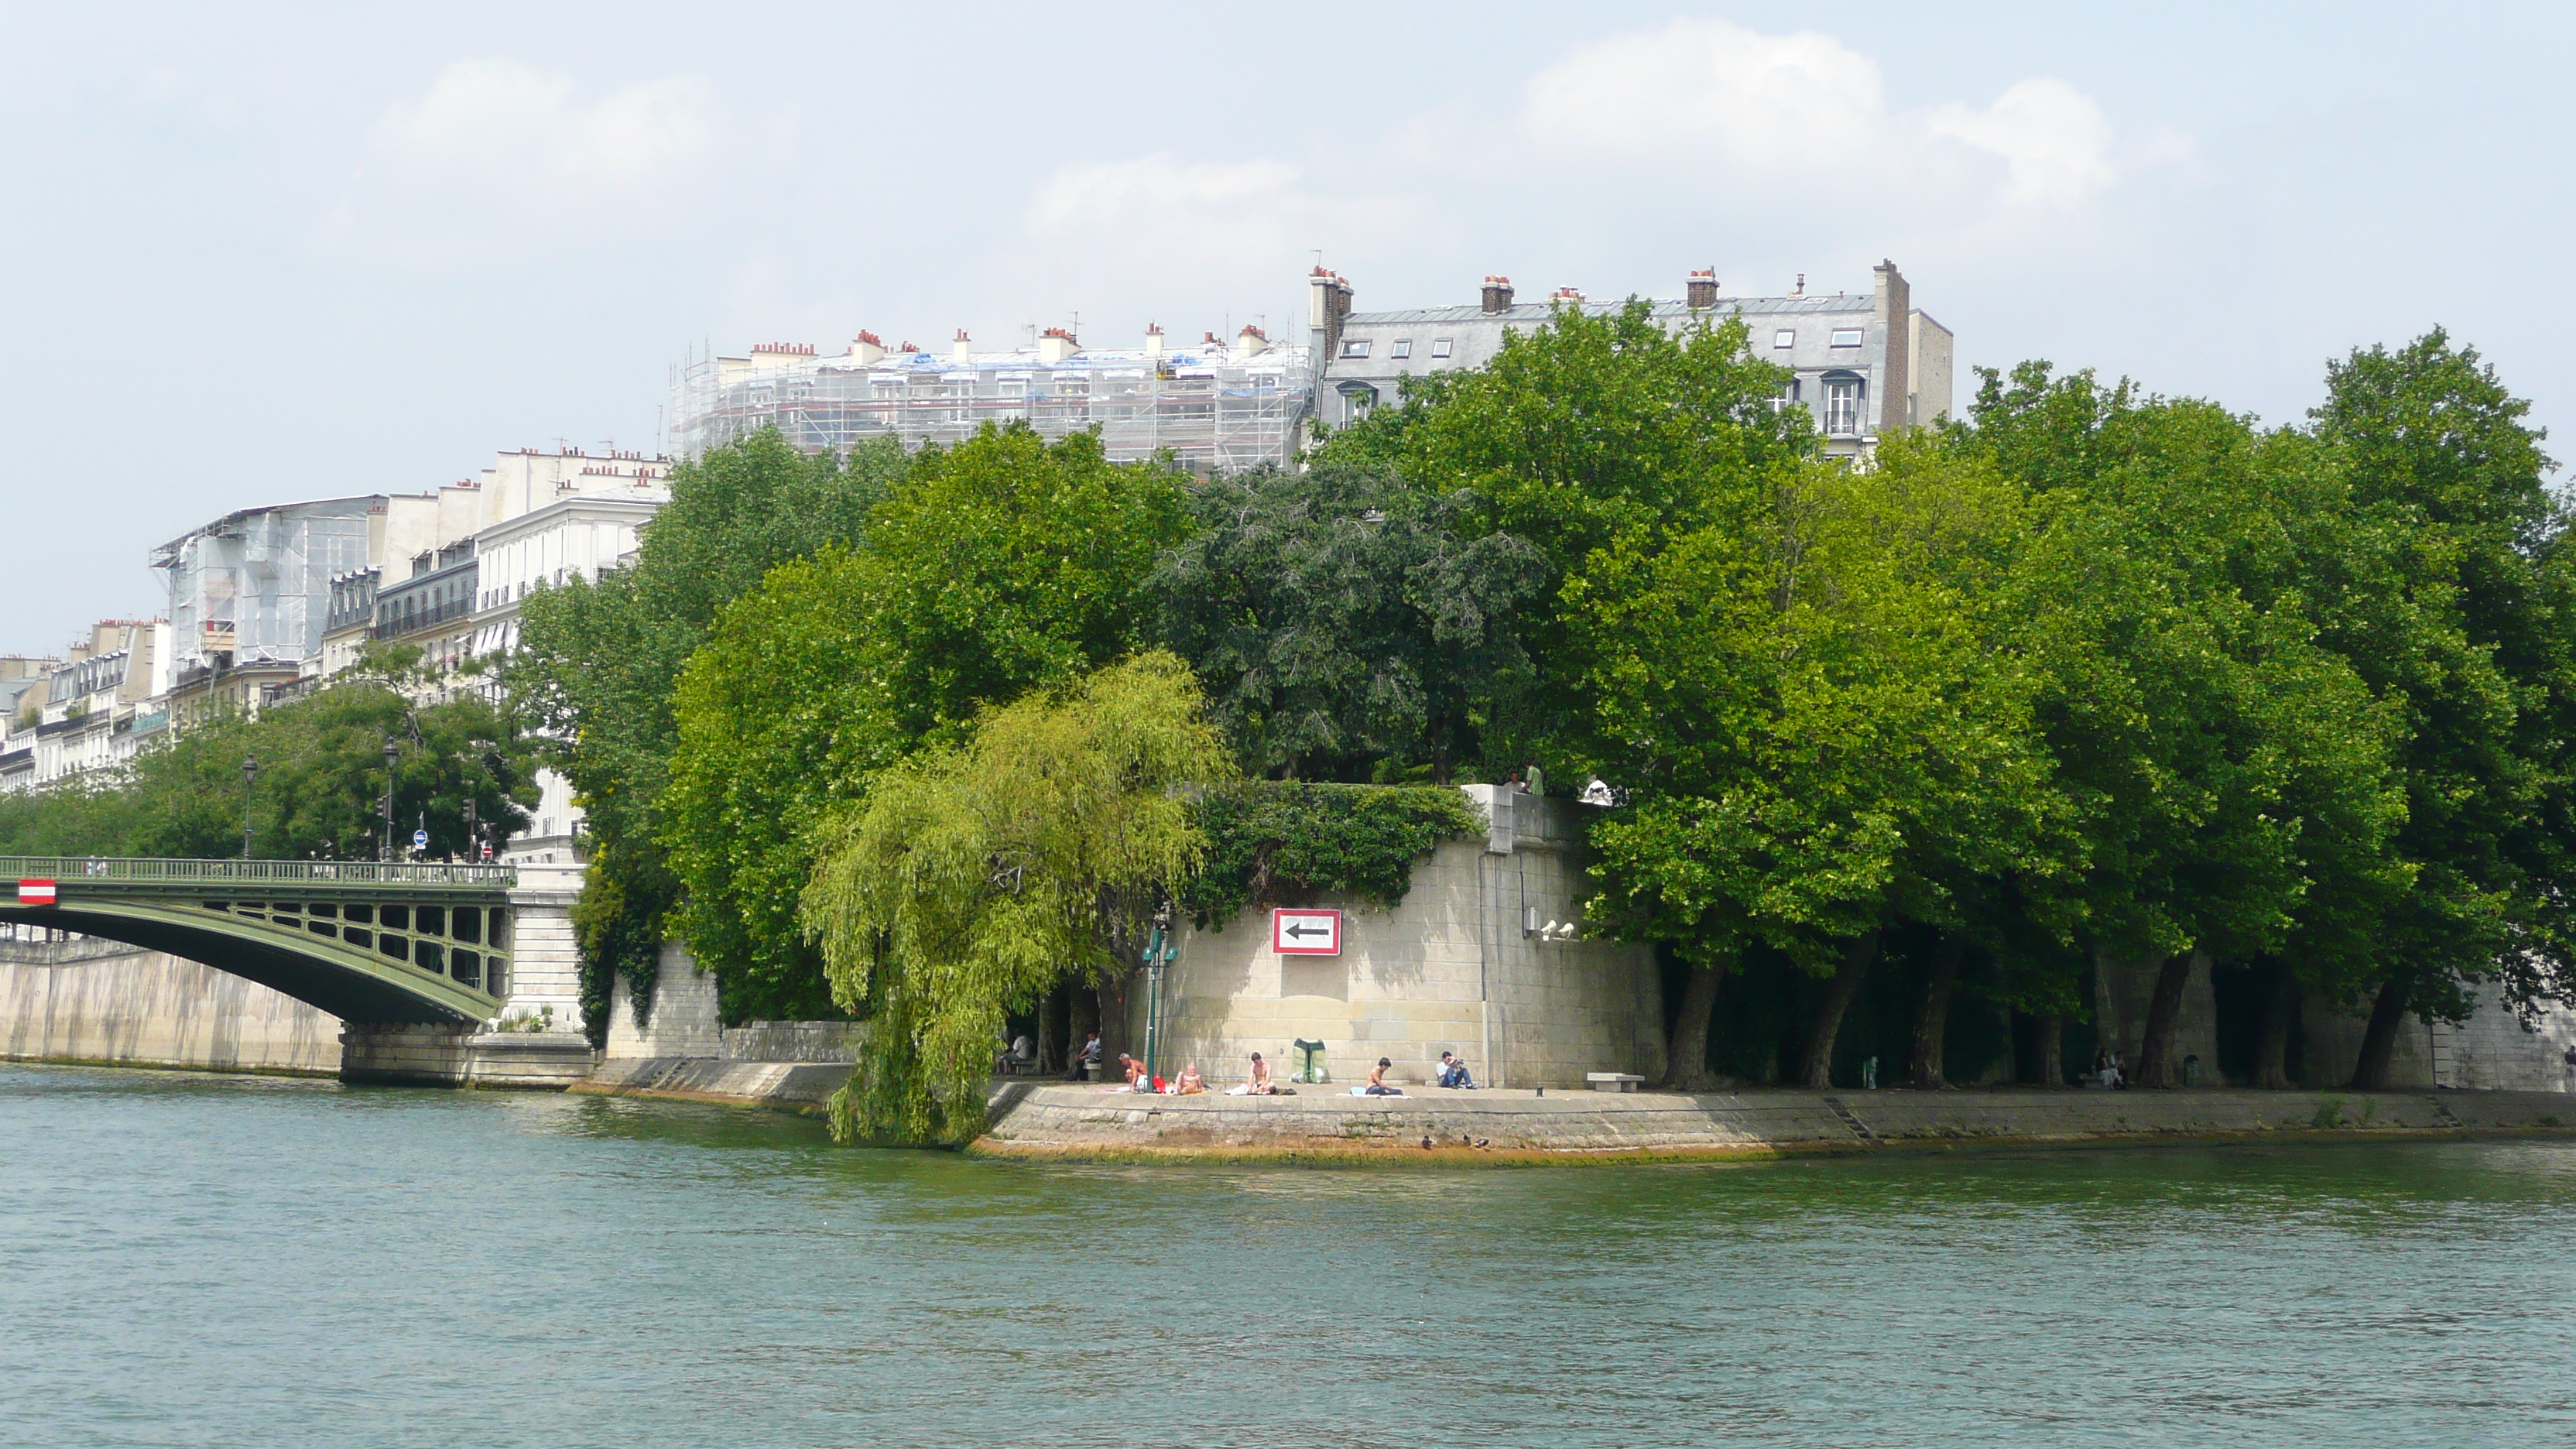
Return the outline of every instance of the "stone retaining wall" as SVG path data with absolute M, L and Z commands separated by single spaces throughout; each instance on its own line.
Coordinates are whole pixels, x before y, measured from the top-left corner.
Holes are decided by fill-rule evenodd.
M 12 941 L 0 962 L 0 1058 L 327 1076 L 340 1071 L 340 1020 L 257 983 L 182 958 L 90 938 L 46 942 Z

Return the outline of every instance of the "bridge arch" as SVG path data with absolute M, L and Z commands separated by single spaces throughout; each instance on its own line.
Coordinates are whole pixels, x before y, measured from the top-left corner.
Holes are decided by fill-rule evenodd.
M 507 866 L 97 858 L 0 857 L 0 921 L 54 928 L 158 950 L 250 979 L 349 1022 L 468 1025 L 499 1016 L 508 987 L 516 925 L 509 898 L 516 874 Z

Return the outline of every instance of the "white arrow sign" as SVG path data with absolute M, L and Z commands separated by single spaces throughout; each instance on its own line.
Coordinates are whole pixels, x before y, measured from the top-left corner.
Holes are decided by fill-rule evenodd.
M 1273 949 L 1282 954 L 1339 955 L 1341 947 L 1342 913 L 1338 910 L 1314 909 L 1281 909 L 1273 911 Z

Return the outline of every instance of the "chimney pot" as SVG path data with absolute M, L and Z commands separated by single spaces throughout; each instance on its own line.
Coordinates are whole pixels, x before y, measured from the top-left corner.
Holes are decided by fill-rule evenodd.
M 1713 267 L 1693 270 L 1687 279 L 1686 304 L 1691 311 L 1711 310 L 1716 305 L 1719 284 Z
M 1489 275 L 1484 278 L 1482 290 L 1481 307 L 1483 312 L 1490 315 L 1505 312 L 1513 305 L 1514 288 L 1508 276 Z

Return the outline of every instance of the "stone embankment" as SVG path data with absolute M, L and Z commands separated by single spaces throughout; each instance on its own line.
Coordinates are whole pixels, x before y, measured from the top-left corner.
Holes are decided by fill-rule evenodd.
M 1496 1091 L 1455 1092 L 1427 1089 L 1405 1097 L 1353 1098 L 1345 1088 L 1307 1087 L 1294 1097 L 1139 1097 L 1088 1086 L 1012 1084 L 998 1089 L 994 1125 L 976 1150 L 995 1155 L 1085 1160 L 1198 1159 L 1340 1160 L 1471 1156 L 1504 1160 L 1767 1157 L 1794 1154 L 1979 1146 L 2086 1145 L 2311 1137 L 2374 1138 L 2576 1130 L 2576 1101 L 2561 1093 L 2454 1092 L 1997 1090 L 1840 1092 L 1770 1090 L 1701 1094 Z

